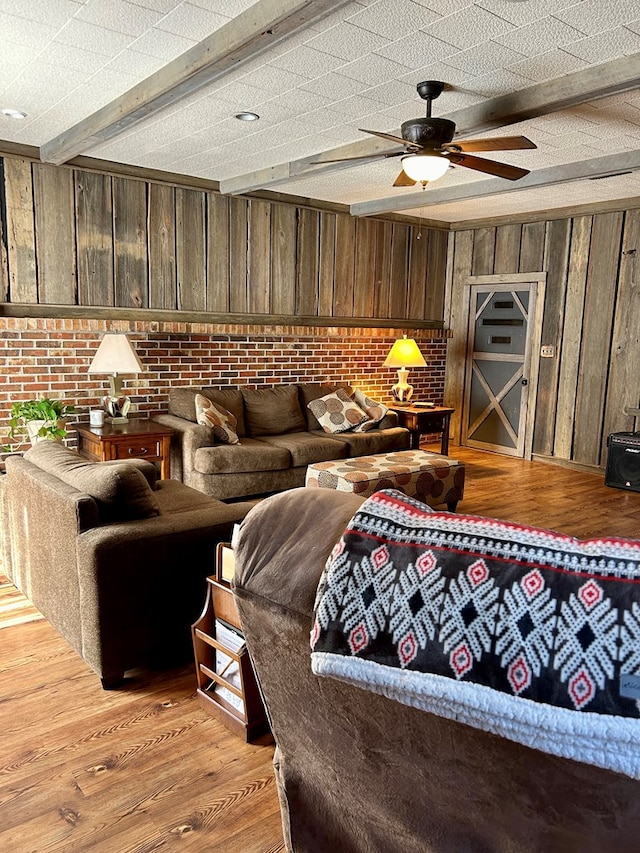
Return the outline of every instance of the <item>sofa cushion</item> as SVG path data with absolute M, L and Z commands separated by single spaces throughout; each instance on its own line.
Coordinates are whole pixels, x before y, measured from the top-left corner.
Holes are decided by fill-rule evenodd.
M 347 452 L 347 446 L 334 441 L 330 438 L 319 434 L 315 435 L 305 431 L 276 436 L 263 436 L 261 440 L 274 446 L 286 449 L 290 453 L 292 465 L 296 467 L 305 466 L 318 462 L 344 458 Z
M 237 423 L 235 431 L 240 438 L 244 437 L 247 433 L 245 423 L 243 395 L 238 388 L 217 388 L 210 386 L 203 386 L 200 393 L 212 400 L 215 404 L 223 407 L 235 416 Z
M 291 458 L 287 449 L 276 447 L 256 439 L 244 439 L 241 445 L 219 445 L 198 448 L 194 455 L 194 470 L 201 474 L 226 474 L 283 470 L 291 467 Z
M 237 421 L 236 433 L 241 439 L 245 434 L 242 395 L 238 389 L 230 388 L 220 389 L 209 386 L 201 387 L 183 387 L 171 388 L 169 392 L 169 401 L 168 408 L 169 414 L 185 419 L 194 423 L 197 423 L 195 400 L 197 394 L 205 396 L 215 404 L 221 406 L 234 415 Z
M 201 394 L 196 394 L 195 398 L 196 414 L 197 423 L 211 428 L 215 439 L 222 443 L 233 444 L 239 444 L 239 439 L 236 431 L 237 425 L 237 419 L 233 414 L 223 407 Z
M 160 480 L 156 496 L 162 515 L 209 509 L 213 506 L 222 506 L 221 502 L 176 480 Z
M 356 433 L 352 431 L 331 435 L 331 441 L 342 442 L 347 445 L 347 457 L 366 456 L 386 452 L 405 450 L 409 448 L 410 442 L 410 435 L 406 429 L 398 427 L 382 430 L 376 429 L 366 432 Z
M 345 432 L 368 420 L 366 413 L 353 401 L 345 389 L 339 387 L 336 391 L 309 403 L 308 407 L 313 413 L 324 431 L 331 434 Z
M 25 453 L 25 459 L 69 485 L 93 497 L 99 507 L 101 519 L 106 522 L 131 520 L 160 515 L 160 509 L 153 492 L 143 474 L 138 467 L 127 463 L 115 464 L 105 464 L 98 462 L 90 462 L 84 459 L 75 451 L 57 442 L 46 441 L 38 443 Z
M 306 427 L 306 422 L 298 400 L 298 390 L 296 385 L 282 385 L 255 389 L 241 389 L 245 406 L 246 428 L 248 433 L 253 436 L 270 435 L 278 435 L 286 433 L 304 431 Z
M 194 387 L 177 387 L 169 389 L 169 395 L 168 410 L 169 414 L 188 420 L 195 423 L 196 421 L 195 398 L 196 394 L 201 393 L 201 389 Z

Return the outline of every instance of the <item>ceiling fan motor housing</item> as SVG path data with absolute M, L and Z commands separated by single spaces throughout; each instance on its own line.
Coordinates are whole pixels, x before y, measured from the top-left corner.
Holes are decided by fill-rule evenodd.
M 441 118 L 417 118 L 402 123 L 401 128 L 402 137 L 409 143 L 428 148 L 438 148 L 452 141 L 456 127 L 455 122 Z
M 445 85 L 443 81 L 434 81 L 431 80 L 418 83 L 416 87 L 418 93 L 421 98 L 425 100 L 435 100 L 442 94 Z

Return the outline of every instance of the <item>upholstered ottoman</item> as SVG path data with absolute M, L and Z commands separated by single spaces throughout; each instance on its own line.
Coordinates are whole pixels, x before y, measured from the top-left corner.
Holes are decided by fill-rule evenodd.
M 309 487 L 329 488 L 354 493 L 366 497 L 381 489 L 394 488 L 433 506 L 445 503 L 449 511 L 455 511 L 457 503 L 463 496 L 465 476 L 465 465 L 454 459 L 431 452 L 415 450 L 397 452 L 315 463 L 308 466 L 305 485 Z

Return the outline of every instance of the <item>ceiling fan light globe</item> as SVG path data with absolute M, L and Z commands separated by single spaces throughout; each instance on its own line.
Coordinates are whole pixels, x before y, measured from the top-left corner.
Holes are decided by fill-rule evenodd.
M 447 158 L 436 153 L 409 154 L 402 158 L 402 167 L 405 173 L 413 180 L 420 182 L 432 182 L 442 177 L 449 167 L 449 162 Z

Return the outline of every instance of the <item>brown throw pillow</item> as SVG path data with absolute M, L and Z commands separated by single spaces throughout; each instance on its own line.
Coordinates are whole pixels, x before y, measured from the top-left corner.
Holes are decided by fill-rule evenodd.
M 233 414 L 221 406 L 215 404 L 209 399 L 197 393 L 195 398 L 196 414 L 196 420 L 198 424 L 210 427 L 212 430 L 215 438 L 222 443 L 231 444 L 240 444 L 236 431 L 237 425 L 237 419 Z
M 368 420 L 367 414 L 355 403 L 344 389 L 338 387 L 336 391 L 316 400 L 311 401 L 308 406 L 326 433 L 340 433 L 350 430 Z

